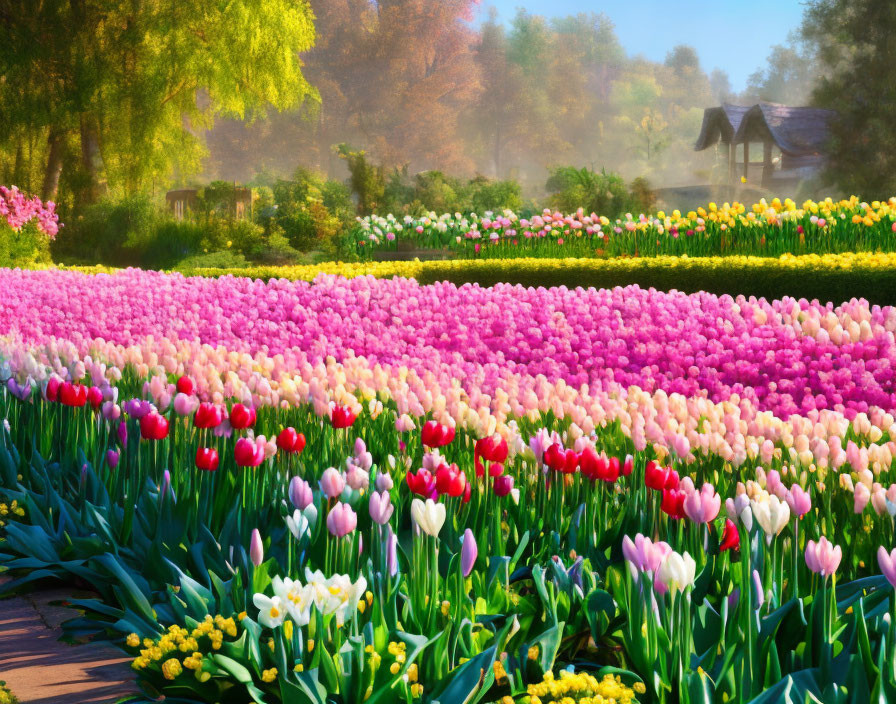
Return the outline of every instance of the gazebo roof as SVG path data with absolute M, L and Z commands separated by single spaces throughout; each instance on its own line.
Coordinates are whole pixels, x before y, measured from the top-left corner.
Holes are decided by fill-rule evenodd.
M 704 150 L 720 141 L 724 143 L 730 143 L 738 129 L 745 114 L 750 110 L 750 106 L 742 106 L 725 103 L 721 107 L 705 108 L 702 128 L 695 147 L 697 151 Z
M 748 141 L 760 142 L 771 141 L 777 145 L 782 152 L 792 156 L 805 156 L 822 153 L 829 134 L 828 125 L 835 112 L 821 108 L 788 106 L 772 103 L 761 102 L 750 107 L 725 104 L 719 108 L 709 108 L 705 110 L 703 125 L 695 147 L 699 151 L 714 145 L 719 141 L 738 144 Z

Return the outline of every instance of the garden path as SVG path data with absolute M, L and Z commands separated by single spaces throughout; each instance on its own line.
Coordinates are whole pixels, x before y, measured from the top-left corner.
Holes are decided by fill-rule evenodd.
M 62 635 L 61 624 L 76 615 L 71 609 L 51 604 L 73 597 L 71 589 L 51 589 L 0 600 L 0 677 L 22 704 L 107 704 L 138 693 L 127 655 L 107 644 L 89 643 L 73 646 L 59 640 Z M 0 585 L 5 580 L 0 575 Z

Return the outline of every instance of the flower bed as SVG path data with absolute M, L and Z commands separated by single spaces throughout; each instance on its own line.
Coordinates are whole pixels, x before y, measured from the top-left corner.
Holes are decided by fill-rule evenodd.
M 397 251 L 410 244 L 429 249 L 449 248 L 460 258 L 581 257 L 682 255 L 701 256 L 740 254 L 776 257 L 786 253 L 831 253 L 857 251 L 892 251 L 896 246 L 896 198 L 868 203 L 853 197 L 836 202 L 829 198 L 821 202 L 807 201 L 800 206 L 788 199 L 761 200 L 749 207 L 741 203 L 710 204 L 695 211 L 633 215 L 615 219 L 581 210 L 568 214 L 548 210 L 528 217 L 509 211 L 482 214 L 430 213 L 421 218 L 372 215 L 358 220 L 357 225 L 346 235 L 357 255 L 368 258 L 373 252 Z
M 74 603 L 89 615 L 70 625 L 74 633 L 103 632 L 131 650 L 144 687 L 172 698 L 203 702 L 518 701 L 760 701 L 863 701 L 896 697 L 894 589 L 896 406 L 893 379 L 895 310 L 854 302 L 837 307 L 626 289 L 614 291 L 427 285 L 404 279 L 318 277 L 314 282 L 195 277 L 130 270 L 111 274 L 0 270 L 0 381 L 0 504 L 17 507 L 3 518 L 0 562 L 17 577 L 12 589 L 51 578 L 88 582 L 98 598 Z

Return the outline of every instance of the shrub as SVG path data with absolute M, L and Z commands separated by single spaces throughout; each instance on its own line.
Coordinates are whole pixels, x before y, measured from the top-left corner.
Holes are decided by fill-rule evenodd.
M 16 230 L 0 220 L 0 267 L 20 267 L 24 268 L 38 264 L 46 264 L 51 262 L 49 239 L 39 228 L 35 223 L 31 222 Z
M 618 217 L 633 208 L 633 200 L 621 176 L 603 171 L 599 173 L 587 168 L 578 169 L 574 167 L 558 167 L 553 170 L 546 183 L 550 207 L 565 212 L 574 212 L 581 207 L 586 212 L 593 212 L 613 218 Z

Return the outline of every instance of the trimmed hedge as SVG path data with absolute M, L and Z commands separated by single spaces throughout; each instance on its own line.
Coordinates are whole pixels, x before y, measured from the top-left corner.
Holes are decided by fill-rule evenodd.
M 896 254 L 874 253 L 850 253 L 826 255 L 785 255 L 779 258 L 741 256 L 693 258 L 665 256 L 646 258 L 584 259 L 548 259 L 466 260 L 350 263 L 328 262 L 314 265 L 228 269 L 182 269 L 187 276 L 219 276 L 230 275 L 264 279 L 277 278 L 311 280 L 320 273 L 336 274 L 348 277 L 371 275 L 381 278 L 397 276 L 416 278 L 421 284 L 448 281 L 458 284 L 475 283 L 486 286 L 502 283 L 522 284 L 527 286 L 612 287 L 633 284 L 665 290 L 675 289 L 687 292 L 705 291 L 717 294 L 762 296 L 769 299 L 790 296 L 839 303 L 859 296 L 877 304 L 896 305 Z M 79 269 L 86 272 L 111 271 L 101 267 L 87 267 Z

